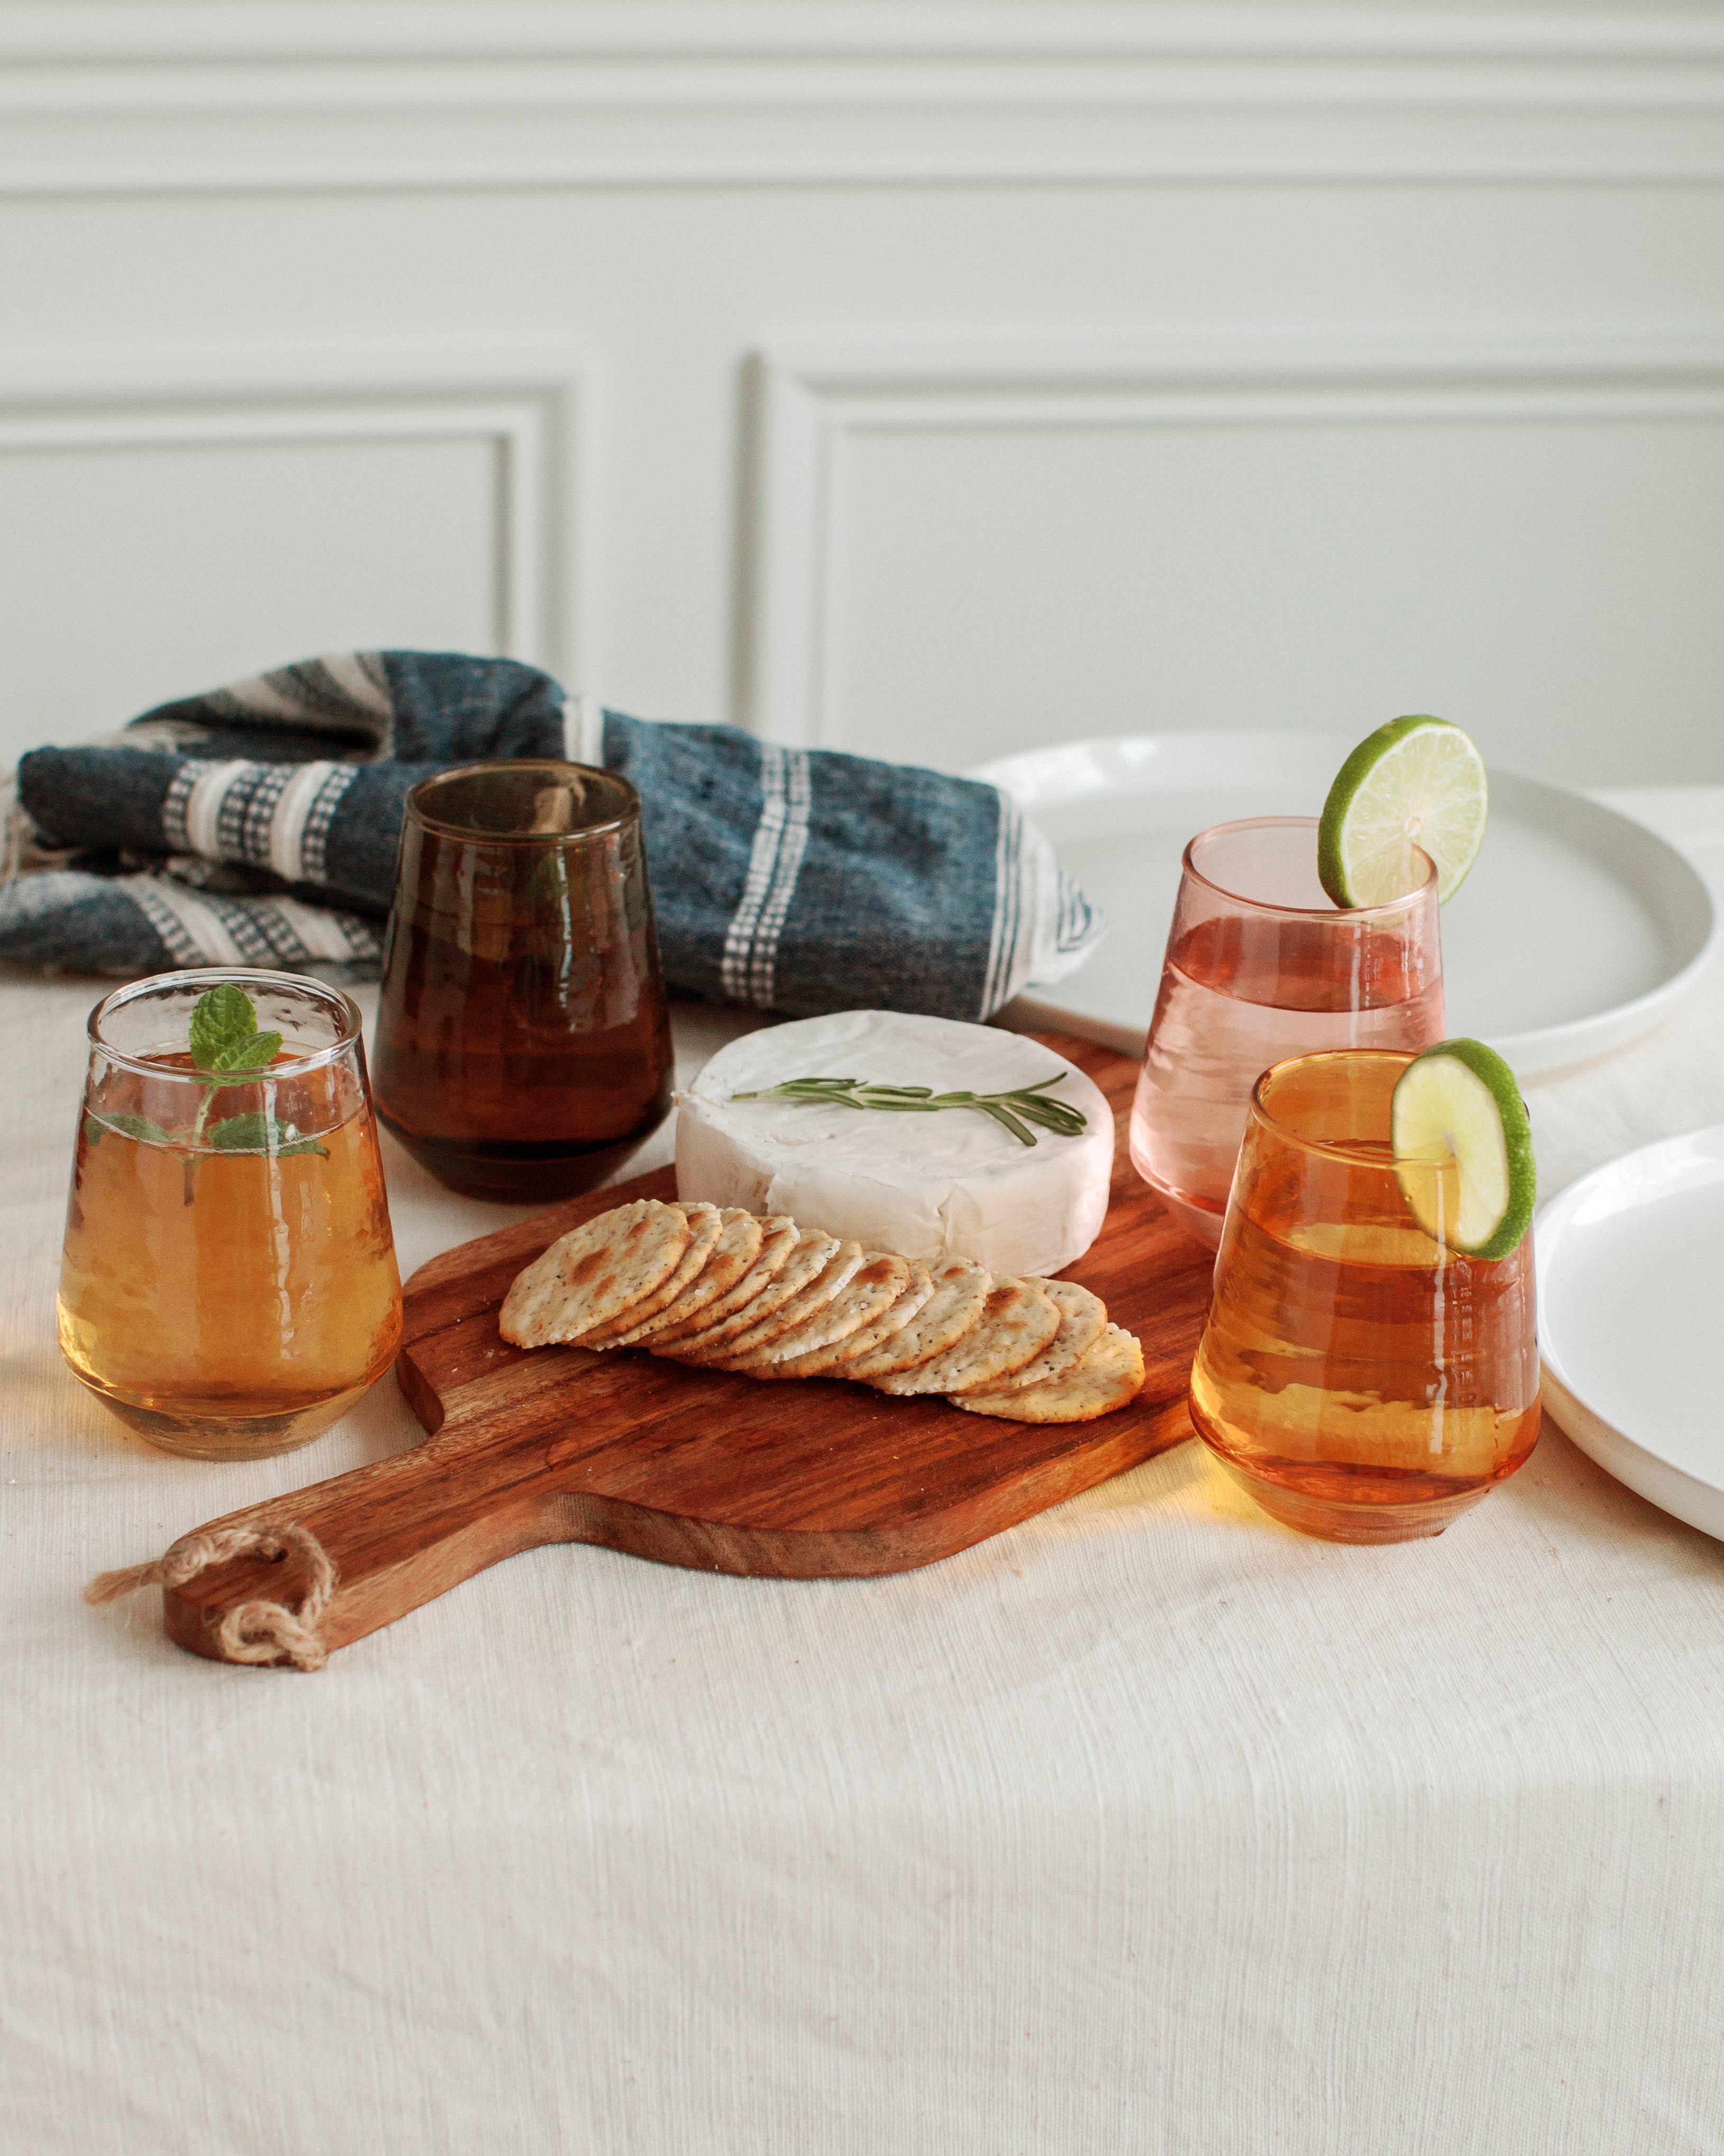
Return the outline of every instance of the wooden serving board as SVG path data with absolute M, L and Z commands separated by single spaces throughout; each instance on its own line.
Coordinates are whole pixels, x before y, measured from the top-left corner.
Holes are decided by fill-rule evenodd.
M 916 1568 L 956 1553 L 1151 1457 L 1189 1435 L 1184 1391 L 1207 1304 L 1213 1257 L 1175 1222 L 1131 1168 L 1125 1135 L 1137 1066 L 1113 1051 L 1063 1034 L 1037 1036 L 1095 1077 L 1116 1111 L 1116 1145 L 1110 1209 L 1101 1239 L 1068 1274 L 1105 1298 L 1111 1317 L 1142 1342 L 1147 1382 L 1132 1406 L 1085 1424 L 1031 1425 L 973 1416 L 936 1399 L 894 1398 L 839 1380 L 762 1381 L 659 1360 L 642 1350 L 515 1349 L 497 1332 L 499 1305 L 518 1270 L 574 1224 L 635 1197 L 674 1198 L 669 1168 L 572 1200 L 434 1258 L 408 1281 L 398 1380 L 430 1437 L 402 1454 L 211 1523 L 261 1527 L 291 1519 L 313 1532 L 337 1564 L 341 1582 L 321 1630 L 331 1650 L 382 1626 L 500 1559 L 550 1542 L 587 1542 L 690 1568 L 787 1578 L 873 1575 Z M 215 1630 L 231 1605 L 260 1596 L 295 1604 L 305 1589 L 296 1559 L 245 1558 L 213 1568 L 164 1598 L 169 1635 L 189 1650 L 223 1660 Z

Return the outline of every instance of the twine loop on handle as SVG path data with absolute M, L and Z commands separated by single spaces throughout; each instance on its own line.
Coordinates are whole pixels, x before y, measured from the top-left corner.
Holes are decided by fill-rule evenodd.
M 102 1605 L 139 1589 L 154 1585 L 178 1589 L 210 1567 L 254 1553 L 273 1561 L 296 1551 L 305 1561 L 310 1578 L 296 1611 L 277 1600 L 254 1599 L 235 1605 L 223 1618 L 216 1635 L 226 1660 L 262 1666 L 283 1657 L 302 1671 L 321 1669 L 328 1660 L 320 1627 L 334 1595 L 339 1576 L 335 1563 L 315 1535 L 295 1522 L 285 1522 L 273 1527 L 201 1530 L 180 1537 L 157 1561 L 100 1573 L 85 1589 L 86 1601 Z

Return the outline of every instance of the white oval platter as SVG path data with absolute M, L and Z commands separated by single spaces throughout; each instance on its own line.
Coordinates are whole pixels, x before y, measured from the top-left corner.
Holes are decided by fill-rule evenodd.
M 1473 871 L 1442 913 L 1447 1032 L 1487 1040 L 1526 1077 L 1606 1055 L 1644 1033 L 1681 997 L 1703 966 L 1717 930 L 1708 885 L 1683 854 L 1644 826 L 1574 790 L 1493 770 L 1487 836 Z M 1047 834 L 1067 867 L 1110 916 L 1111 932 L 1080 970 L 1049 988 L 1032 987 L 1011 1013 L 1014 1022 L 1066 1026 L 1129 1051 L 1140 1049 L 1152 1014 L 1184 844 L 1195 832 L 1215 822 L 1268 813 L 1316 814 L 1352 741 L 1345 737 L 1260 732 L 1114 737 L 1053 746 L 998 759 L 967 774 L 1001 786 Z
M 1724 1540 L 1724 1399 L 1718 1383 L 1718 1347 L 1724 1332 L 1724 1124 L 1654 1143 L 1591 1171 L 1544 1204 L 1535 1223 L 1535 1263 L 1545 1405 L 1561 1429 L 1609 1474 L 1664 1511 L 1714 1537 Z

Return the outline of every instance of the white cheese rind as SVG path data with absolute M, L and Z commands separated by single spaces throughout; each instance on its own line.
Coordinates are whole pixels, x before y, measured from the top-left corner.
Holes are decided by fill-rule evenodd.
M 1001 1275 L 1054 1274 L 1075 1260 L 1095 1240 L 1106 1210 L 1113 1155 L 1113 1117 L 1104 1096 L 1090 1079 L 1042 1044 L 998 1029 L 921 1015 L 855 1010 L 767 1028 L 732 1042 L 706 1065 L 680 1103 L 676 1155 L 679 1198 L 793 1216 L 798 1224 L 926 1261 L 962 1255 Z M 1073 1138 L 1038 1130 L 1036 1146 L 1026 1148 L 989 1117 L 964 1110 L 909 1116 L 731 1096 L 810 1075 L 999 1093 L 1044 1079 L 1057 1070 L 1066 1073 L 1055 1095 L 1086 1116 L 1086 1131 Z

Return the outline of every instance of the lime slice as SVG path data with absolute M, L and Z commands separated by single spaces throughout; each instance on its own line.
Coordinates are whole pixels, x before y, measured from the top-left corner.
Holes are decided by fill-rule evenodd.
M 1536 1174 L 1528 1116 L 1511 1070 L 1499 1055 L 1478 1040 L 1457 1037 L 1426 1050 L 1409 1064 L 1394 1088 L 1391 1106 L 1391 1137 L 1403 1195 L 1422 1227 L 1435 1239 L 1478 1259 L 1505 1258 L 1518 1245 L 1532 1219 L 1536 1199 Z M 1431 1171 L 1452 1162 L 1444 1173 Z
M 1487 778 L 1482 760 L 1470 737 L 1459 726 L 1434 716 L 1416 714 L 1392 720 L 1365 738 L 1348 756 L 1331 787 L 1320 820 L 1318 860 L 1320 879 L 1326 893 L 1340 907 L 1358 907 L 1385 904 L 1416 890 L 1424 873 L 1413 849 L 1420 847 L 1436 865 L 1439 903 L 1445 902 L 1465 877 L 1483 839 L 1487 813 Z

